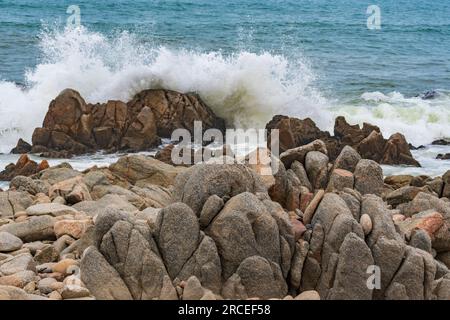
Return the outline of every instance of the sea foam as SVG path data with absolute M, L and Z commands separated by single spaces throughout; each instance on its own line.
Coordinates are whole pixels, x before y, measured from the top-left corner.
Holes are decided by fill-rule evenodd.
M 334 101 L 332 97 L 325 98 L 315 86 L 316 77 L 307 60 L 301 54 L 286 56 L 262 52 L 257 53 L 242 51 L 229 54 L 176 49 L 144 44 L 129 33 L 123 32 L 108 36 L 81 27 L 74 29 L 44 29 L 40 37 L 39 48 L 41 53 L 39 63 L 25 73 L 25 88 L 7 81 L 0 82 L 0 152 L 9 152 L 20 137 L 30 142 L 34 128 L 41 126 L 50 101 L 66 88 L 72 88 L 80 92 L 87 102 L 95 103 L 115 99 L 126 101 L 139 91 L 151 88 L 162 88 L 185 92 L 197 92 L 214 111 L 217 115 L 226 119 L 228 125 L 245 128 L 262 128 L 276 113 L 303 118 L 310 117 L 323 129 L 332 130 L 334 116 L 345 115 L 351 123 L 371 122 L 379 126 L 385 135 L 400 131 L 414 144 L 426 144 L 437 138 L 448 135 L 450 127 L 450 94 L 443 92 L 435 99 L 408 98 L 398 93 L 385 94 L 374 92 L 366 92 L 356 104 L 348 105 Z

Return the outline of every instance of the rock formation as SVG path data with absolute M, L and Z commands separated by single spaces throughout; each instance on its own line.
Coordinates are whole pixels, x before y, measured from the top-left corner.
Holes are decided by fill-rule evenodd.
M 135 151 L 147 150 L 160 144 L 160 138 L 170 138 L 173 130 L 177 128 L 184 128 L 192 132 L 194 121 L 202 121 L 203 129 L 213 128 L 224 129 L 224 121 L 214 115 L 208 106 L 196 94 L 184 94 L 167 90 L 146 90 L 139 93 L 129 102 L 113 101 L 94 104 L 86 103 L 79 93 L 71 89 L 65 89 L 51 103 L 41 128 L 36 128 L 33 134 L 31 152 L 50 157 L 67 157 L 102 150 L 109 152 L 114 152 L 118 150 Z

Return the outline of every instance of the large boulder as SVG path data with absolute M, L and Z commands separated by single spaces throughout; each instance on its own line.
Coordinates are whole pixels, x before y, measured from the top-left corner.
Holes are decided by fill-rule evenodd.
M 142 155 L 130 155 L 128 156 L 122 157 L 115 163 L 111 164 L 109 168 L 111 172 L 127 180 L 132 184 L 142 187 L 150 184 L 159 185 L 165 187 L 173 185 L 176 177 L 181 172 L 185 169 L 181 167 L 174 167 L 150 157 Z
M 213 128 L 224 129 L 224 122 L 213 114 L 210 108 L 195 94 L 186 94 L 165 90 L 148 90 L 138 93 L 128 104 L 120 101 L 109 101 L 105 103 L 88 104 L 76 90 L 66 89 L 59 94 L 50 104 L 49 109 L 45 117 L 42 128 L 35 129 L 32 139 L 32 152 L 55 157 L 64 157 L 91 152 L 102 149 L 107 151 L 126 150 L 136 151 L 149 149 L 159 144 L 161 138 L 170 138 L 173 131 L 178 128 L 184 128 L 193 132 L 194 121 L 201 121 L 204 129 Z
M 216 195 L 222 199 L 232 197 L 245 192 L 250 192 L 254 194 L 261 192 L 267 194 L 267 190 L 260 178 L 253 170 L 244 165 L 236 164 L 231 165 L 213 164 L 198 164 L 189 168 L 185 171 L 177 176 L 175 185 L 174 196 L 174 200 L 185 203 L 192 209 L 197 216 L 199 216 L 204 204 L 211 195 Z
M 276 115 L 265 127 L 269 131 L 268 138 L 270 138 L 270 131 L 274 129 L 279 129 L 279 147 L 281 153 L 307 144 L 318 139 L 322 140 L 326 146 L 330 160 L 335 161 L 345 146 L 350 146 L 360 154 L 362 158 L 373 160 L 382 164 L 402 164 L 414 166 L 421 166 L 418 162 L 414 160 L 410 151 L 410 147 L 404 136 L 398 133 L 394 134 L 387 141 L 383 136 L 379 128 L 365 122 L 361 128 L 358 124 L 350 125 L 342 116 L 335 118 L 334 136 L 331 136 L 329 132 L 320 130 L 312 120 L 308 118 L 303 120 L 280 115 Z M 337 163 L 340 168 L 352 171 L 356 162 L 352 159 L 353 165 L 340 164 L 343 162 L 342 156 Z M 348 153 L 348 148 L 345 153 L 345 157 L 353 157 Z M 268 139 L 268 146 L 271 145 L 270 139 Z
M 15 176 L 30 176 L 35 174 L 43 170 L 48 168 L 50 166 L 46 160 L 42 160 L 39 164 L 31 159 L 26 154 L 22 154 L 19 158 L 16 164 L 11 163 L 6 166 L 4 170 L 0 172 L 0 180 L 8 181 L 12 180 Z

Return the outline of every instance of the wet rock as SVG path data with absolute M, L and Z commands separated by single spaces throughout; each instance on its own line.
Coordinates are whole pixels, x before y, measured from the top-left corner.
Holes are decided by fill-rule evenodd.
M 4 171 L 0 172 L 0 180 L 10 181 L 17 176 L 30 176 L 35 174 L 43 170 L 48 168 L 50 166 L 46 160 L 41 161 L 39 164 L 31 159 L 25 154 L 21 155 L 16 164 L 12 163 L 6 166 Z
M 17 143 L 16 147 L 13 148 L 10 153 L 15 154 L 25 154 L 30 152 L 32 147 L 32 146 L 21 138 L 20 138 Z

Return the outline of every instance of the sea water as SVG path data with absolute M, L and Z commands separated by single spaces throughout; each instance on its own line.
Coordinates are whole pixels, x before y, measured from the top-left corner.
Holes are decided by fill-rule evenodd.
M 185 92 L 196 91 L 215 112 L 233 126 L 245 128 L 262 128 L 276 113 L 303 118 L 310 117 L 324 130 L 332 130 L 335 116 L 343 115 L 352 123 L 370 122 L 380 127 L 385 137 L 396 132 L 402 132 L 412 144 L 428 146 L 413 152 L 424 168 L 384 167 L 385 174 L 404 173 L 440 175 L 450 168 L 450 161 L 434 160 L 438 153 L 450 152 L 448 147 L 429 146 L 433 140 L 450 136 L 450 1 L 380 0 L 376 2 L 355 0 L 328 1 L 237 0 L 222 1 L 206 0 L 130 1 L 0 0 L 0 153 L 0 167 L 16 160 L 17 156 L 7 154 L 20 137 L 30 142 L 34 128 L 41 126 L 50 101 L 64 88 L 77 89 L 88 102 L 104 102 L 110 99 L 127 100 L 142 89 L 164 88 Z M 116 160 L 118 155 L 91 155 L 69 160 L 77 168 L 82 169 L 94 164 L 105 165 Z M 80 26 L 66 25 L 74 11 L 67 10 L 74 7 L 79 9 Z M 378 10 L 378 20 L 371 20 L 374 4 Z M 425 99 L 420 95 L 429 91 L 434 92 L 432 99 Z M 377 21 L 375 28 L 369 24 Z

